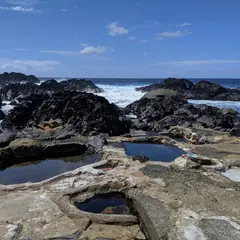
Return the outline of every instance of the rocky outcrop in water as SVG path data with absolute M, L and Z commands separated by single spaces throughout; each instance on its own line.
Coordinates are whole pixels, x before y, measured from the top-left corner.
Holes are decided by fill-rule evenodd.
M 7 85 L 0 90 L 0 95 L 3 101 L 12 101 L 16 100 L 19 101 L 23 97 L 29 96 L 31 94 L 39 94 L 43 93 L 51 95 L 51 94 L 62 91 L 67 90 L 71 91 L 88 92 L 98 93 L 103 91 L 103 90 L 90 81 L 87 80 L 71 79 L 65 81 L 59 82 L 53 79 L 51 79 L 44 82 L 43 82 L 39 85 L 37 85 L 32 82 L 28 82 L 24 84 L 20 83 L 12 83 Z
M 240 119 L 237 112 L 233 110 L 229 109 L 221 109 L 205 105 L 201 105 L 195 106 L 191 104 L 188 104 L 186 100 L 182 97 L 178 96 L 173 96 L 163 95 L 161 96 L 157 96 L 153 99 L 145 98 L 139 100 L 127 106 L 125 109 L 126 114 L 135 114 L 138 118 L 135 120 L 133 120 L 133 126 L 140 129 L 154 131 L 160 131 L 164 129 L 168 129 L 172 126 L 178 125 L 188 127 L 196 127 L 209 128 L 224 131 L 229 131 L 236 128 L 240 122 Z
M 83 79 L 70 79 L 63 81 L 59 82 L 55 81 L 57 80 L 51 79 L 44 82 L 42 82 L 39 88 L 43 91 L 50 91 L 54 92 L 66 90 L 68 91 L 72 91 L 87 92 L 98 93 L 103 92 L 103 89 L 100 88 L 95 85 L 92 81 Z
M 95 85 L 92 81 L 83 79 L 68 79 L 68 80 L 60 82 L 60 84 L 65 90 L 78 91 L 85 92 L 89 92 L 98 93 L 103 92 L 103 89 L 100 88 Z
M 71 125 L 74 130 L 84 135 L 102 133 L 107 133 L 111 135 L 120 135 L 129 132 L 129 122 L 126 121 L 119 108 L 115 105 L 108 102 L 105 98 L 89 93 L 82 93 L 74 91 L 64 91 L 62 92 L 55 93 L 51 96 L 42 94 L 33 94 L 16 106 L 2 122 L 2 127 L 7 128 L 13 128 L 22 129 L 28 126 L 35 126 L 40 124 L 45 121 L 48 121 L 52 119 L 60 119 L 63 125 L 66 124 Z
M 20 73 L 13 72 L 9 73 L 5 72 L 2 74 L 0 74 L 0 86 L 3 87 L 8 84 L 13 83 L 20 83 L 27 82 L 38 83 L 41 81 L 33 75 L 27 75 Z
M 31 118 L 34 111 L 35 110 L 42 104 L 44 100 L 45 100 L 50 97 L 49 96 L 45 94 L 32 94 L 29 96 L 21 99 L 21 103 L 16 105 L 4 119 L 2 123 L 1 124 L 2 127 L 6 129 L 23 129 Z
M 59 82 L 54 79 L 50 79 L 50 80 L 45 81 L 40 84 L 39 89 L 43 91 L 51 92 L 60 91 L 64 90 L 64 88 Z
M 203 80 L 194 85 L 191 81 L 184 79 L 169 78 L 160 83 L 156 83 L 148 86 L 137 88 L 136 90 L 144 92 L 148 92 L 159 89 L 168 89 L 173 90 L 184 95 L 185 97 L 189 99 L 204 100 L 221 100 L 236 101 L 240 101 L 240 89 L 231 89 L 223 87 L 220 85 L 207 81 Z
M 169 78 L 160 83 L 155 83 L 148 86 L 137 88 L 136 89 L 137 91 L 148 92 L 153 90 L 162 89 L 170 89 L 174 91 L 181 92 L 183 92 L 192 88 L 195 85 L 189 80 L 183 79 Z

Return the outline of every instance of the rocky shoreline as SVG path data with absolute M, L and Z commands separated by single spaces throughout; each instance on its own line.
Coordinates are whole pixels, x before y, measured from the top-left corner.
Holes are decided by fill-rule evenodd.
M 16 101 L 15 106 L 1 122 L 0 147 L 0 170 L 5 169 L 15 164 L 53 157 L 69 156 L 87 153 L 101 153 L 101 161 L 53 177 L 40 182 L 11 185 L 0 185 L 0 238 L 4 240 L 21 240 L 25 239 L 38 240 L 60 240 L 64 239 L 77 240 L 123 239 L 130 240 L 154 240 L 165 239 L 174 240 L 217 239 L 226 240 L 231 239 L 236 240 L 240 239 L 240 208 L 239 199 L 240 182 L 232 180 L 224 175 L 229 169 L 239 171 L 240 163 L 240 120 L 239 113 L 231 109 L 220 109 L 203 105 L 195 106 L 188 103 L 185 90 L 181 93 L 177 82 L 176 89 L 171 88 L 152 93 L 124 108 L 109 103 L 105 98 L 84 92 L 94 88 L 89 82 L 74 80 L 59 83 L 53 79 L 39 85 L 33 83 L 19 84 L 9 84 L 0 90 L 2 98 Z M 74 204 L 74 200 L 86 201 L 99 194 L 109 194 L 111 193 L 121 193 L 130 201 L 135 213 L 128 215 L 95 214 L 79 210 Z M 143 156 L 128 157 L 123 146 L 123 142 L 134 143 L 157 144 L 178 147 L 186 152 L 171 162 L 153 162 Z M 190 137 L 193 132 L 197 135 L 197 144 L 191 144 L 187 141 L 181 141 L 185 137 Z M 183 81 L 180 88 L 193 88 L 189 82 Z
M 4 87 L 0 89 L 0 94 L 2 101 L 12 101 L 12 103 L 21 101 L 22 99 L 23 98 L 32 94 L 46 94 L 51 95 L 54 93 L 56 93 L 64 91 L 71 91 L 88 92 L 99 93 L 104 91 L 91 82 L 92 81 L 81 79 L 70 79 L 65 81 L 57 82 L 57 81 L 53 79 L 40 83 L 42 84 L 38 85 L 32 82 L 20 83 L 10 83 Z
M 142 87 L 135 89 L 138 91 L 147 92 L 156 91 L 155 94 L 157 94 L 157 90 L 165 89 L 172 90 L 181 94 L 186 98 L 188 99 L 203 100 L 212 100 L 235 101 L 240 101 L 240 89 L 234 89 L 226 88 L 220 85 L 204 80 L 201 81 L 194 85 L 190 80 L 184 79 L 169 78 L 160 83 L 156 83 L 148 86 Z
M 194 106 L 194 105 L 187 102 L 186 98 L 181 95 L 177 94 L 174 95 L 163 92 L 161 94 L 150 98 L 149 97 L 145 97 L 127 106 L 124 110 L 126 114 L 130 115 L 134 115 L 137 117 L 131 121 L 133 122 L 132 126 L 133 128 L 151 131 L 163 131 L 164 129 L 168 129 L 172 126 L 180 125 L 186 127 L 192 127 L 214 129 L 214 130 L 230 132 L 231 135 L 239 136 L 240 132 L 239 133 L 240 122 L 239 113 L 232 109 L 221 109 L 202 104 Z

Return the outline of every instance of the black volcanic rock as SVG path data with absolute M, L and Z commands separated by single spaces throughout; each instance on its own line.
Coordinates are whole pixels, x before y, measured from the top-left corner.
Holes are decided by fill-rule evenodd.
M 136 89 L 137 91 L 148 92 L 153 90 L 162 89 L 168 89 L 176 91 L 181 93 L 185 91 L 185 90 L 189 90 L 194 85 L 190 80 L 184 79 L 169 78 L 160 83 L 156 83 L 148 86 L 137 88 Z
M 20 98 L 28 96 L 31 94 L 38 94 L 45 93 L 50 95 L 56 92 L 60 92 L 66 90 L 71 90 L 83 92 L 92 92 L 96 93 L 104 91 L 100 88 L 99 88 L 94 84 L 91 81 L 83 80 L 72 79 L 60 82 L 57 81 L 53 79 L 51 79 L 44 82 L 43 82 L 39 85 L 36 84 L 31 82 L 23 83 L 15 83 L 9 84 L 0 89 L 0 95 L 2 99 L 2 100 L 9 101 L 13 101 L 17 99 L 19 100 Z
M 45 81 L 41 83 L 39 87 L 41 89 L 39 90 L 46 91 L 60 91 L 64 90 L 64 88 L 59 82 L 54 79 L 50 79 L 50 80 Z
M 233 136 L 240 137 L 240 124 L 238 124 L 230 131 L 230 135 Z
M 73 130 L 84 135 L 103 133 L 107 133 L 110 135 L 121 135 L 129 132 L 130 123 L 125 118 L 119 108 L 115 105 L 108 102 L 105 98 L 89 93 L 83 93 L 75 91 L 63 91 L 52 94 L 51 96 L 42 94 L 32 94 L 15 107 L 6 118 L 2 121 L 2 127 L 7 128 L 13 128 L 22 129 L 27 126 L 30 127 L 37 126 L 42 123 L 51 120 L 61 120 L 62 124 L 66 124 L 71 125 Z
M 227 89 L 217 84 L 213 83 L 204 80 L 199 82 L 191 88 L 190 94 L 195 98 L 193 99 L 211 99 L 216 97 L 217 95 L 225 93 L 227 90 Z
M 213 83 L 205 80 L 203 80 L 199 82 L 195 85 L 190 81 L 185 79 L 180 79 L 170 78 L 165 80 L 161 83 L 158 83 L 136 89 L 136 90 L 144 92 L 149 92 L 154 90 L 167 89 L 173 90 L 184 95 L 185 97 L 189 99 L 206 100 L 221 100 L 236 101 L 240 101 L 240 89 L 232 89 L 226 88 L 218 84 Z
M 11 101 L 19 97 L 27 96 L 33 93 L 40 93 L 40 91 L 39 86 L 31 82 L 23 84 L 20 83 L 10 84 L 9 84 L 0 90 L 0 93 L 2 100 L 7 101 Z
M 64 88 L 65 90 L 76 91 L 87 92 L 91 92 L 98 93 L 103 92 L 103 90 L 95 85 L 92 81 L 83 79 L 71 79 L 64 81 L 60 82 L 60 83 Z
M 61 119 L 64 124 L 71 124 L 76 131 L 84 135 L 89 134 L 93 132 L 98 133 L 107 133 L 111 135 L 118 135 L 130 132 L 129 131 L 129 123 L 124 118 L 119 108 L 115 105 L 108 102 L 105 98 L 97 96 L 93 94 L 89 93 L 82 93 L 74 91 L 65 91 L 54 94 L 48 99 L 39 107 L 33 112 L 31 122 L 30 120 L 29 125 L 38 124 L 44 121 L 47 121 L 51 119 Z
M 30 119 L 31 119 L 33 111 L 39 107 L 42 103 L 45 100 L 49 97 L 48 95 L 40 94 L 31 94 L 31 95 L 25 98 L 21 99 L 21 103 L 15 106 L 5 118 L 1 124 L 2 127 L 8 129 L 20 129 L 24 128 Z
M 234 135 L 238 131 L 238 127 L 240 122 L 238 112 L 228 109 L 223 110 L 218 108 L 205 105 L 200 105 L 196 106 L 187 103 L 187 101 L 179 96 L 158 96 L 154 99 L 150 99 L 144 98 L 129 105 L 125 109 L 125 113 L 127 114 L 131 113 L 137 115 L 138 119 L 132 120 L 134 128 L 145 130 L 154 131 L 161 131 L 164 129 L 168 129 L 172 126 L 180 125 L 186 127 L 198 127 L 215 129 L 219 129 L 225 131 L 230 131 L 231 129 L 235 129 Z
M 2 74 L 0 74 L 0 86 L 2 87 L 8 84 L 12 83 L 29 82 L 38 83 L 41 81 L 33 75 L 27 75 L 20 73 L 13 72 L 9 73 L 5 72 Z
M 186 99 L 180 96 L 169 95 L 161 95 L 163 96 L 158 96 L 154 99 L 143 98 L 138 101 L 136 101 L 125 108 L 125 113 L 127 114 L 132 113 L 138 116 L 141 122 L 142 121 L 146 123 L 159 120 L 165 117 L 165 116 L 172 115 L 176 110 L 188 102 L 187 101 Z
M 0 112 L 0 120 L 3 120 L 5 117 L 5 115 L 3 111 L 1 109 Z

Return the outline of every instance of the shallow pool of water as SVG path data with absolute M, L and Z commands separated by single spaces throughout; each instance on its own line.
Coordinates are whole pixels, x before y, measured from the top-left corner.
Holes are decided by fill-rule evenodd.
M 28 182 L 38 182 L 47 179 L 65 172 L 73 170 L 85 165 L 91 164 L 100 160 L 100 155 L 96 154 L 90 155 L 83 155 L 71 157 L 54 159 L 48 159 L 40 161 L 34 162 L 30 162 L 18 165 L 15 165 L 4 170 L 0 171 L 0 184 L 18 184 Z
M 240 182 L 240 168 L 233 168 L 231 169 L 230 169 L 223 173 L 223 175 L 224 175 L 233 181 L 238 182 Z
M 101 194 L 97 195 L 90 199 L 84 202 L 79 202 L 77 201 L 74 203 L 77 208 L 83 211 L 88 212 L 94 213 L 109 214 L 131 215 L 135 213 L 134 212 L 129 201 L 127 200 L 123 194 L 119 193 L 109 193 L 107 194 Z
M 183 150 L 177 147 L 173 146 L 169 146 L 162 144 L 151 144 L 135 143 L 131 143 L 125 142 L 124 145 L 126 153 L 129 156 L 135 157 L 139 155 L 145 156 L 149 158 L 152 161 L 171 162 L 173 161 L 180 156 L 185 153 Z

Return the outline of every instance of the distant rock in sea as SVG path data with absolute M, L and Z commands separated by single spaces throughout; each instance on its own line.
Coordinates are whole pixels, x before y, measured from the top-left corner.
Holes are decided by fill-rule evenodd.
M 184 79 L 169 78 L 160 83 L 156 83 L 148 86 L 137 88 L 136 89 L 137 91 L 148 92 L 155 90 L 163 89 L 167 89 L 175 91 L 184 95 L 187 99 L 204 100 L 212 100 L 235 101 L 240 101 L 240 89 L 234 89 L 226 88 L 218 84 L 213 83 L 205 80 L 203 80 L 194 85 L 190 80 Z
M 104 91 L 104 90 L 96 86 L 92 81 L 83 79 L 69 79 L 65 81 L 61 81 L 60 84 L 65 90 L 78 91 L 91 92 L 96 93 L 100 93 Z
M 50 95 L 56 92 L 67 90 L 73 91 L 86 92 L 98 93 L 103 92 L 103 90 L 95 85 L 94 83 L 88 80 L 80 79 L 70 79 L 65 81 L 59 82 L 54 79 L 50 79 L 50 80 L 45 81 L 38 85 L 32 82 L 20 83 L 10 83 L 6 85 L 2 88 L 0 90 L 0 95 L 2 100 L 4 101 L 8 101 L 21 100 L 21 98 L 28 96 L 31 94 L 39 94 L 43 93 L 50 94 Z
M 14 83 L 20 83 L 29 82 L 36 83 L 40 83 L 40 80 L 36 77 L 33 75 L 26 75 L 22 73 L 11 72 L 11 73 L 4 72 L 3 74 L 0 74 L 0 87 L 3 87 L 7 85 L 7 84 Z

